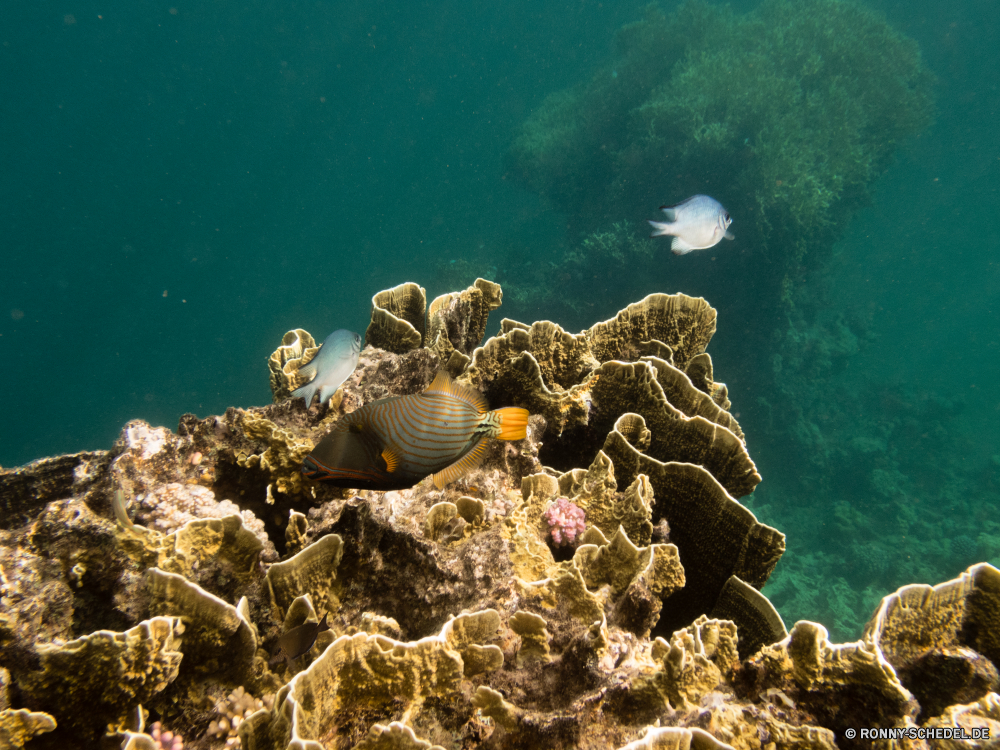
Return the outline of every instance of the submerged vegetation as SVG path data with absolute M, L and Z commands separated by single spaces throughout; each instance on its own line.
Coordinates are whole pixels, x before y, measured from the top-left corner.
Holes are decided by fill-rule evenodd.
M 745 16 L 698 0 L 691 0 L 669 16 L 649 5 L 643 19 L 618 31 L 613 59 L 587 82 L 550 96 L 525 124 L 508 153 L 508 171 L 570 215 L 579 228 L 592 230 L 631 212 L 657 195 L 685 196 L 702 191 L 719 199 L 746 226 L 752 222 L 755 238 L 798 259 L 814 241 L 835 236 L 852 210 L 863 204 L 871 181 L 886 169 L 899 140 L 919 132 L 931 120 L 931 75 L 923 65 L 916 43 L 892 29 L 878 13 L 841 0 L 767 0 Z
M 888 168 L 902 140 L 917 135 L 931 122 L 933 76 L 924 65 L 917 44 L 892 28 L 880 13 L 844 0 L 766 0 L 746 15 L 699 0 L 690 0 L 669 14 L 648 5 L 643 19 L 619 29 L 611 58 L 587 80 L 549 96 L 523 125 L 507 155 L 507 172 L 567 215 L 571 246 L 548 276 L 580 281 L 589 306 L 650 273 L 680 284 L 691 278 L 725 313 L 748 321 L 743 337 L 725 354 L 747 365 L 742 386 L 756 395 L 752 430 L 781 462 L 793 455 L 806 470 L 766 488 L 751 503 L 791 532 L 792 558 L 777 570 L 774 597 L 790 617 L 827 617 L 838 637 L 853 638 L 882 590 L 901 580 L 935 580 L 976 555 L 994 549 L 961 520 L 968 517 L 947 494 L 917 481 L 886 433 L 899 440 L 911 416 L 876 416 L 864 390 L 834 384 L 847 359 L 870 343 L 869 326 L 838 306 L 829 281 L 832 250 L 854 212 L 868 202 L 872 184 Z M 732 213 L 737 240 L 712 267 L 662 263 L 636 238 L 632 223 L 661 200 L 679 200 L 698 192 L 714 196 Z M 915 494 L 935 505 L 955 508 L 957 520 L 914 518 Z M 932 454 L 926 441 L 907 442 L 910 463 L 925 464 Z M 943 524 L 960 542 L 935 545 L 933 528 Z M 801 591 L 823 592 L 809 599 Z

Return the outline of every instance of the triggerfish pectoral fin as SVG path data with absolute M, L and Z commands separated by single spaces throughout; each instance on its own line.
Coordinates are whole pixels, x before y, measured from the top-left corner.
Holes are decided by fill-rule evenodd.
M 487 437 L 482 434 L 471 450 L 454 463 L 442 470 L 433 474 L 433 482 L 436 488 L 440 489 L 459 478 L 480 465 L 485 457 L 487 442 Z
M 494 413 L 499 417 L 500 425 L 500 430 L 496 437 L 501 440 L 514 441 L 526 438 L 526 429 L 529 417 L 529 413 L 527 409 L 516 407 L 506 407 L 495 410 Z
M 400 461 L 398 452 L 392 448 L 385 448 L 380 455 L 386 464 L 386 471 L 390 473 L 394 472 L 399 467 Z

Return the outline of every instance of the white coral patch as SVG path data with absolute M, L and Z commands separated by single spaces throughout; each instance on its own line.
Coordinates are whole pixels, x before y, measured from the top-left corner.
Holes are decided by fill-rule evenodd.
M 166 534 L 176 531 L 190 521 L 203 518 L 222 518 L 229 515 L 241 515 L 244 527 L 253 533 L 266 545 L 268 541 L 263 522 L 250 510 L 243 510 L 230 500 L 217 501 L 215 493 L 210 489 L 199 485 L 175 483 L 167 483 L 153 488 L 149 493 L 135 497 L 139 507 L 137 519 L 149 527 Z
M 144 422 L 131 424 L 125 431 L 127 448 L 138 455 L 141 460 L 148 460 L 157 454 L 164 448 L 171 433 L 164 427 L 152 428 Z

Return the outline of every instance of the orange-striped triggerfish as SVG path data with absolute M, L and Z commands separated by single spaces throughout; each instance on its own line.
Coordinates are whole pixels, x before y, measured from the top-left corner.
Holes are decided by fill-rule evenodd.
M 525 438 L 528 415 L 527 409 L 512 407 L 491 410 L 484 396 L 476 390 L 454 383 L 447 373 L 441 371 L 424 393 L 382 399 L 368 404 L 340 419 L 332 431 L 321 440 L 303 463 L 302 471 L 309 478 L 346 488 L 384 490 L 409 488 L 432 473 L 435 486 L 441 488 L 477 466 L 484 457 L 487 437 L 516 441 Z

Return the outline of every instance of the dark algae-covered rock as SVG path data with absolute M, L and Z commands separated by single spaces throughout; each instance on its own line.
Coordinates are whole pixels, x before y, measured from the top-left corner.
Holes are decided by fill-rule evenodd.
M 575 335 L 546 320 L 527 325 L 506 319 L 486 342 L 486 317 L 503 299 L 498 286 L 482 280 L 468 290 L 437 298 L 424 319 L 419 285 L 404 285 L 379 298 L 373 312 L 381 331 L 421 331 L 364 349 L 357 369 L 328 401 L 310 406 L 292 397 L 296 366 L 315 341 L 301 328 L 289 333 L 270 361 L 275 403 L 202 419 L 185 415 L 176 433 L 133 420 L 109 451 L 48 459 L 0 474 L 0 596 L 0 747 L 154 747 L 172 737 L 195 749 L 516 748 L 861 748 L 844 738 L 847 727 L 997 726 L 998 570 L 983 563 L 939 587 L 911 586 L 885 598 L 860 642 L 833 645 L 822 625 L 802 620 L 788 630 L 766 598 L 768 580 L 785 548 L 785 537 L 740 503 L 762 481 L 707 351 L 716 328 L 716 312 L 703 298 L 654 294 Z M 530 411 L 524 439 L 490 442 L 477 466 L 438 488 L 429 476 L 406 489 L 379 491 L 326 486 L 302 475 L 302 459 L 346 415 L 384 397 L 421 393 L 440 371 L 448 373 L 494 407 L 513 406 Z

